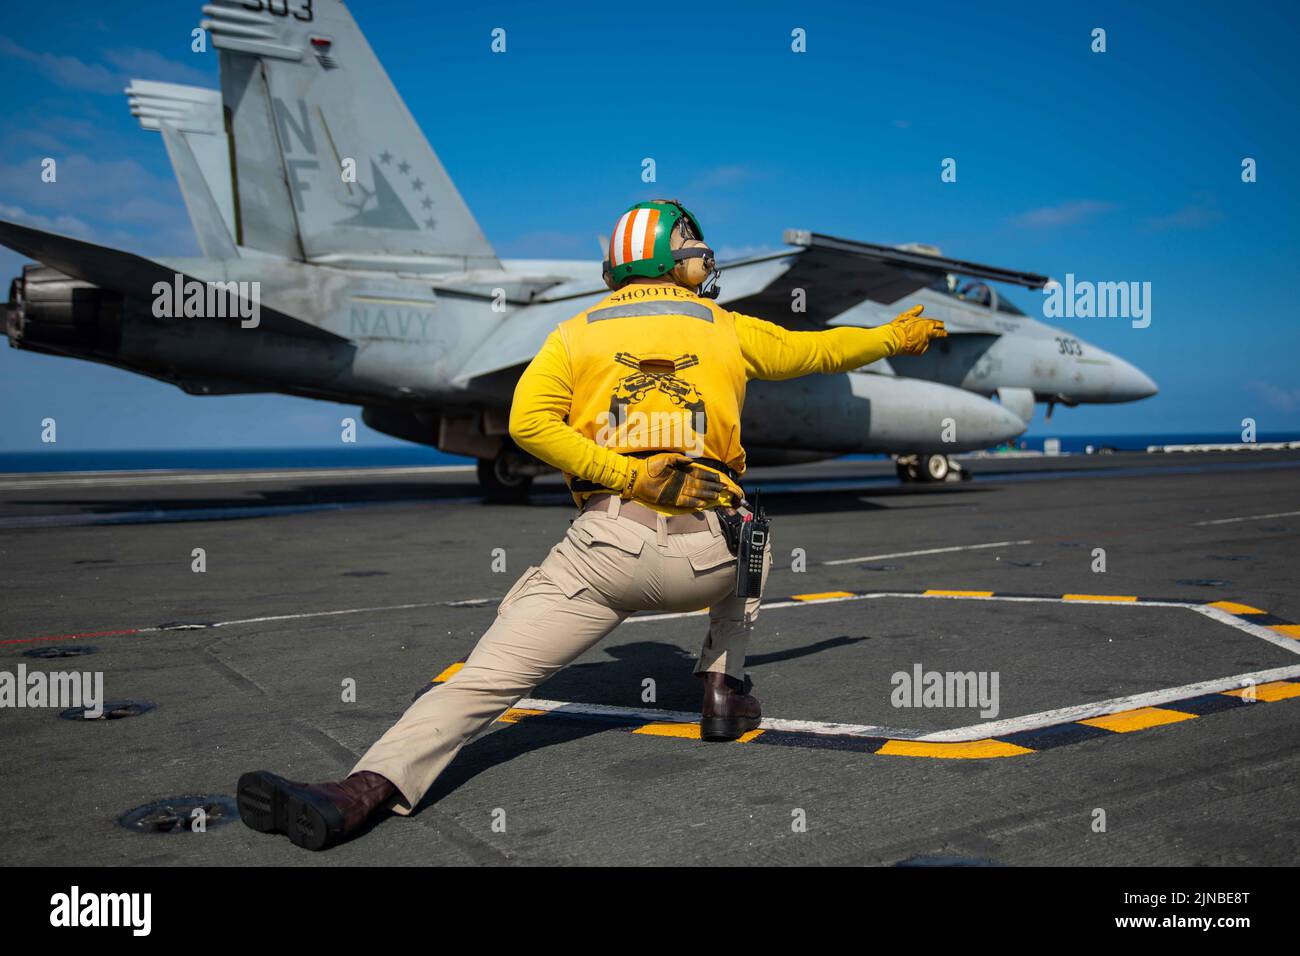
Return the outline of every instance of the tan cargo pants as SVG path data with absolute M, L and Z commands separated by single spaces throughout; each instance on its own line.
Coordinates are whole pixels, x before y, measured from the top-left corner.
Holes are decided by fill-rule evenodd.
M 587 651 L 635 611 L 676 612 L 710 608 L 709 626 L 695 672 L 721 671 L 742 679 L 749 632 L 757 616 L 759 600 L 734 597 L 735 559 L 728 550 L 715 514 L 706 511 L 707 531 L 667 534 L 661 519 L 655 531 L 616 512 L 584 511 L 540 566 L 528 568 L 499 604 L 496 620 L 452 679 L 421 696 L 360 760 L 352 772 L 373 771 L 390 780 L 400 792 L 394 811 L 408 815 L 461 747 L 537 686 Z M 770 543 L 764 562 L 764 581 L 771 562 Z

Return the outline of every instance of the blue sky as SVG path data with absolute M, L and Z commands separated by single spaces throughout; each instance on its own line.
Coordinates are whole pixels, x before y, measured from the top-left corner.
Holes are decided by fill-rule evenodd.
M 1230 432 L 1251 416 L 1263 431 L 1300 432 L 1299 319 L 1294 305 L 1300 274 L 1296 35 L 1300 5 L 1289 3 L 713 3 L 659 10 L 604 4 L 436 4 L 356 2 L 352 11 L 491 241 L 507 256 L 597 257 L 597 242 L 625 206 L 652 193 L 677 195 L 699 215 L 711 242 L 725 254 L 779 248 L 783 228 L 798 227 L 875 242 L 930 241 L 952 256 L 1059 276 L 1152 282 L 1152 324 L 1141 331 L 1118 319 L 1063 319 L 1056 324 L 1143 367 L 1162 387 L 1157 398 L 1129 405 L 1062 410 L 1048 427 L 1039 414 L 1031 433 Z M 200 3 L 31 4 L 0 30 L 0 215 L 152 255 L 186 255 L 198 252 L 159 137 L 138 129 L 121 91 L 131 76 L 217 86 L 216 55 L 189 52 Z M 0 450 L 39 450 L 39 419 L 55 416 L 63 449 L 333 445 L 347 407 L 279 396 L 189 397 L 174 387 L 105 367 L 0 348 Z M 0 249 L 0 279 L 17 275 L 23 258 Z M 59 158 L 58 185 L 39 182 L 43 156 Z M 1257 159 L 1258 183 L 1241 183 L 1241 158 Z M 490 53 L 490 31 L 506 28 L 508 53 Z M 642 184 L 640 161 L 655 157 L 659 183 Z M 1092 28 L 1107 30 L 1107 53 L 1090 52 Z M 806 29 L 808 53 L 791 53 L 790 32 Z M 957 183 L 941 183 L 940 162 L 957 159 Z M 1014 289 L 1008 295 L 1035 313 L 1036 294 Z

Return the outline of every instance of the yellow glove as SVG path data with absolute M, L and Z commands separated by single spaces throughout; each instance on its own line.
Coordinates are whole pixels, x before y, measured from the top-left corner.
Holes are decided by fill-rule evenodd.
M 728 491 L 724 476 L 696 464 L 687 456 L 677 453 L 662 453 L 645 459 L 631 458 L 629 478 L 621 494 L 624 499 L 633 498 L 644 502 L 683 508 L 706 508 L 717 504 L 720 495 Z
M 898 354 L 920 355 L 925 353 L 931 340 L 948 336 L 942 321 L 920 317 L 925 305 L 917 305 L 896 317 L 890 324 L 901 333 L 903 341 L 898 350 Z

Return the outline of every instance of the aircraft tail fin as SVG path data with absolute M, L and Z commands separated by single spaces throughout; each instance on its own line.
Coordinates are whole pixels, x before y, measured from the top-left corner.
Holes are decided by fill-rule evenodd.
M 233 241 L 234 219 L 228 140 L 223 126 L 220 95 L 217 91 L 197 87 L 133 79 L 126 90 L 131 111 L 143 128 L 160 131 L 203 255 L 216 259 L 235 259 L 239 255 Z
M 204 6 L 203 25 L 219 53 L 225 130 L 232 140 L 236 242 L 279 255 L 345 266 L 352 264 L 406 271 L 458 271 L 476 268 L 501 268 L 496 255 L 358 27 L 341 0 L 325 0 L 249 3 L 244 0 L 213 0 Z

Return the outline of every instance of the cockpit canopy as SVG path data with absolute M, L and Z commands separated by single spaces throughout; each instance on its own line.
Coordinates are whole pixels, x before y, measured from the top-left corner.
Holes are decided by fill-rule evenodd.
M 1012 315 L 1024 315 L 1025 313 L 1011 302 L 999 296 L 992 287 L 982 281 L 969 281 L 962 283 L 960 277 L 951 274 L 929 285 L 929 289 L 968 303 Z

